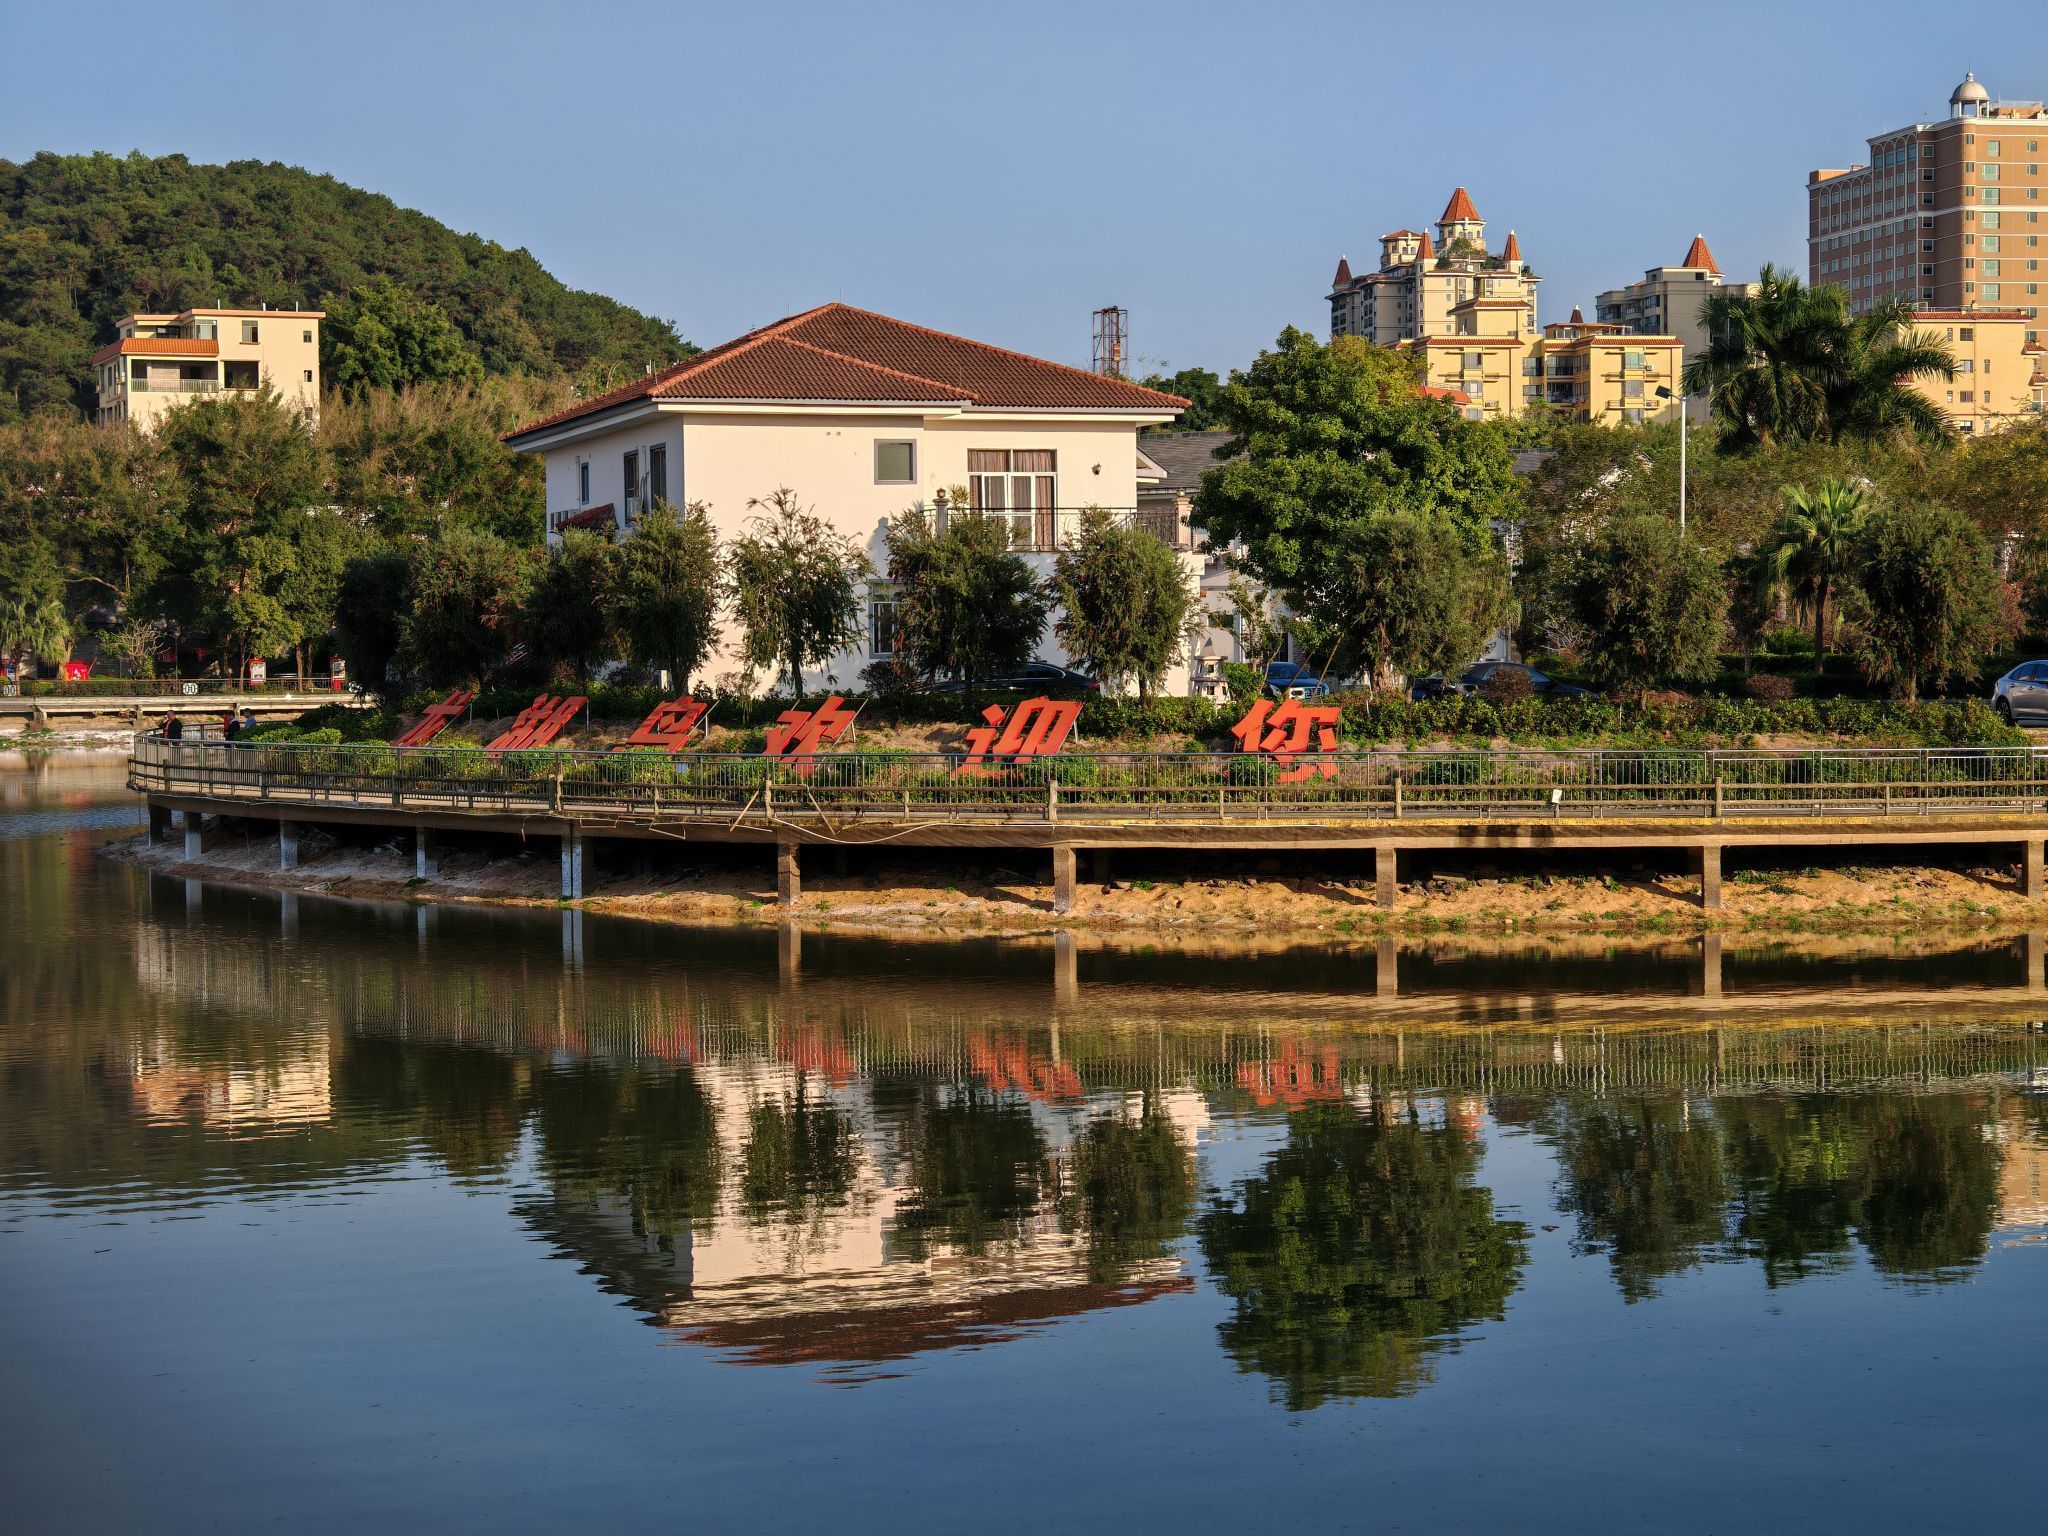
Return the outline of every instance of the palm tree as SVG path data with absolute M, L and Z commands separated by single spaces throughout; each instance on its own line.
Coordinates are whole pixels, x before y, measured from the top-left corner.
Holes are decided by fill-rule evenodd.
M 1902 301 L 1883 301 L 1860 315 L 1851 315 L 1846 291 L 1834 285 L 1808 289 L 1796 276 L 1766 264 L 1753 293 L 1716 292 L 1702 308 L 1702 323 L 1713 340 L 1686 368 L 1685 388 L 1706 396 L 1725 429 L 1723 448 L 1737 452 L 1770 443 L 1945 437 L 1951 430 L 1941 409 L 1910 386 L 1915 377 L 1953 378 L 1954 362 L 1946 343 L 1913 330 L 1914 310 Z
M 1784 487 L 1785 513 L 1759 554 L 1762 584 L 1768 594 L 1782 593 L 1811 609 L 1814 623 L 1815 671 L 1819 672 L 1824 657 L 1828 600 L 1849 564 L 1868 509 L 1868 495 L 1860 484 L 1837 477 L 1826 477 L 1812 491 L 1802 486 Z

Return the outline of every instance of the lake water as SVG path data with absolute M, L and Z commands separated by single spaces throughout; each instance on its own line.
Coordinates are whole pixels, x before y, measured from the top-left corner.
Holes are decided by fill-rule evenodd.
M 2024 991 L 2043 956 L 2023 940 L 1722 951 L 1713 998 L 1697 942 L 1641 951 L 1436 945 L 1399 954 L 1397 995 L 1378 996 L 1375 950 L 1102 949 L 1043 941 L 892 942 L 760 928 L 718 933 L 587 916 L 291 898 L 153 877 L 94 853 L 137 821 L 115 762 L 0 773 L 0 1525 L 9 1530 L 1011 1530 L 1930 1529 L 2033 1526 L 2048 1288 L 2048 1007 Z

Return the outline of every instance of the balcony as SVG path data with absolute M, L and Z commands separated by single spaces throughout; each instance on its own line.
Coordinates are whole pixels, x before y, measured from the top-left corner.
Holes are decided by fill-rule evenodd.
M 1085 512 L 1096 510 L 1108 512 L 1115 523 L 1140 529 L 1176 550 L 1193 550 L 1199 541 L 1183 516 L 1172 504 L 1158 507 L 1124 508 L 1059 507 L 1015 510 L 985 510 L 977 514 L 1009 524 L 1012 550 L 1019 553 L 1056 553 L 1068 547 L 1079 534 Z M 942 531 L 950 514 L 943 506 L 937 509 L 937 523 Z
M 129 385 L 131 393 L 161 393 L 198 394 L 219 392 L 221 387 L 218 381 L 213 379 L 198 379 L 152 380 L 145 378 L 133 378 Z

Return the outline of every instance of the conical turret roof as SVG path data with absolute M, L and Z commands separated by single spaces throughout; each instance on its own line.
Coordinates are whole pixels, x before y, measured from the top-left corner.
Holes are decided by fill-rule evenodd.
M 1705 270 L 1720 276 L 1720 270 L 1702 235 L 1696 234 L 1684 258 L 1679 265 L 1683 268 Z

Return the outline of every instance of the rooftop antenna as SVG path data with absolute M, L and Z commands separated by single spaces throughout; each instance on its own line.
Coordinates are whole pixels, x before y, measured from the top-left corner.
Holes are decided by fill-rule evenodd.
M 1120 307 L 1110 306 L 1095 310 L 1093 317 L 1093 342 L 1092 371 L 1101 376 L 1120 379 L 1126 376 L 1128 337 L 1128 310 Z

